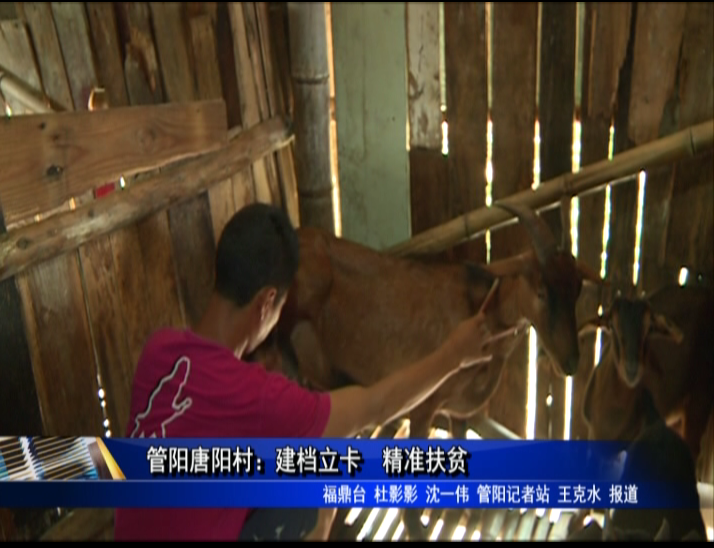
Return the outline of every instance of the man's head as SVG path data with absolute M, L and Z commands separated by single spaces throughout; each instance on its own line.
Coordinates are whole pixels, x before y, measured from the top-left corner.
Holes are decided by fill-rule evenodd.
M 239 210 L 225 226 L 217 246 L 215 269 L 215 291 L 223 299 L 246 312 L 249 325 L 249 338 L 246 353 L 252 352 L 267 336 L 278 321 L 284 302 L 297 270 L 299 259 L 297 235 L 287 215 L 279 207 L 258 203 L 254 203 Z

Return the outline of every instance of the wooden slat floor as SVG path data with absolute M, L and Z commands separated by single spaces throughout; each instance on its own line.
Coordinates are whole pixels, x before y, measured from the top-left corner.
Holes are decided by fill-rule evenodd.
M 427 538 L 432 541 L 475 541 L 484 540 L 557 541 L 566 538 L 569 522 L 577 512 L 552 509 L 495 509 L 491 510 L 477 509 L 426 509 L 422 515 L 421 521 L 427 529 Z M 398 509 L 365 508 L 338 512 L 331 539 L 365 541 L 391 541 L 408 540 Z M 401 439 L 408 435 L 408 420 L 404 420 L 398 427 L 390 425 L 365 434 L 364 437 Z M 449 438 L 445 430 L 433 428 L 429 438 Z M 475 431 L 470 429 L 466 437 L 476 439 L 480 437 Z

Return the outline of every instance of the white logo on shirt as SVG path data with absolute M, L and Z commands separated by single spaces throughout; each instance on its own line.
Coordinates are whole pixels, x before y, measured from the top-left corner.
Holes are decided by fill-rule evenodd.
M 137 433 L 139 438 L 146 437 L 145 419 L 151 414 L 154 403 L 154 399 L 158 396 L 164 396 L 163 401 L 157 402 L 160 406 L 165 404 L 166 396 L 170 396 L 175 389 L 175 392 L 171 401 L 171 406 L 174 413 L 161 423 L 161 438 L 166 438 L 166 426 L 185 413 L 192 406 L 192 400 L 189 396 L 179 401 L 182 396 L 182 391 L 188 380 L 190 369 L 190 360 L 186 357 L 182 357 L 175 364 L 173 369 L 170 374 L 162 378 L 150 396 L 145 410 L 137 415 L 134 421 L 136 426 L 129 437 L 136 437 Z M 181 378 L 180 374 L 183 370 L 183 377 L 182 381 L 177 388 L 172 388 L 165 385 L 175 378 Z M 157 437 L 156 429 L 152 429 L 149 437 L 153 438 Z

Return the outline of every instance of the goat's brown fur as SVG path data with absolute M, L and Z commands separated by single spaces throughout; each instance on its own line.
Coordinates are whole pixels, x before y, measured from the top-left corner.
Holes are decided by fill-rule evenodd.
M 591 373 L 583 403 L 583 417 L 588 427 L 590 439 L 629 441 L 635 438 L 642 428 L 644 417 L 639 395 L 643 387 L 649 389 L 659 413 L 669 421 L 682 418 L 682 434 L 696 461 L 699 455 L 702 437 L 714 406 L 714 359 L 710 346 L 714 336 L 714 295 L 709 288 L 669 286 L 649 296 L 647 305 L 640 308 L 642 314 L 650 317 L 659 316 L 658 322 L 670 336 L 653 336 L 648 329 L 654 322 L 641 320 L 642 329 L 631 331 L 641 338 L 636 341 L 638 367 L 636 372 L 631 368 L 629 379 L 635 382 L 625 383 L 626 367 L 618 365 L 626 359 L 624 349 L 629 342 L 624 336 L 622 320 L 618 315 L 618 307 L 613 307 L 601 317 L 588 322 L 583 327 L 602 326 L 608 338 L 600 364 Z
M 392 257 L 361 245 L 313 228 L 299 228 L 300 266 L 277 327 L 279 338 L 290 341 L 300 374 L 319 389 L 330 390 L 347 383 L 369 386 L 395 371 L 424 357 L 438 348 L 459 323 L 478 311 L 495 279 L 501 279 L 493 304 L 484 311 L 492 334 L 530 323 L 535 327 L 544 348 L 561 374 L 575 374 L 579 357 L 575 305 L 584 280 L 600 282 L 600 278 L 578 263 L 569 250 L 559 251 L 545 224 L 531 212 L 519 209 L 517 214 L 533 238 L 533 251 L 487 266 L 425 262 Z M 463 421 L 479 412 L 496 390 L 508 358 L 519 340 L 515 336 L 494 345 L 492 361 L 485 366 L 467 369 L 453 376 L 419 407 L 410 413 L 410 438 L 427 438 L 432 421 L 438 412 Z M 278 368 L 277 354 L 266 345 L 254 355 Z M 406 525 L 413 536 L 415 525 Z

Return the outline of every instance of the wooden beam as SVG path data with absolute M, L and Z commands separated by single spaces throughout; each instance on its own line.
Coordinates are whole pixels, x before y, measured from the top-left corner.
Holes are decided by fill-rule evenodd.
M 543 183 L 535 190 L 524 190 L 504 199 L 504 203 L 520 204 L 540 211 L 560 206 L 560 199 L 565 194 L 572 196 L 588 194 L 597 190 L 608 184 L 612 185 L 632 180 L 631 176 L 641 170 L 694 156 L 714 148 L 714 119 L 713 119 L 616 155 L 612 160 L 603 160 L 585 167 L 576 173 L 566 173 Z M 494 230 L 516 222 L 513 215 L 497 207 L 480 207 L 390 248 L 385 251 L 399 257 L 412 254 L 437 253 L 462 242 L 482 236 L 486 230 Z
M 8 223 L 52 209 L 106 181 L 159 167 L 180 159 L 217 149 L 226 142 L 227 126 L 224 101 L 217 100 L 191 103 L 119 108 L 93 112 L 68 112 L 5 118 L 0 126 L 0 165 L 4 166 L 0 180 L 0 198 Z
M 0 237 L 0 281 L 23 271 L 29 266 L 62 254 L 98 237 L 138 221 L 151 214 L 191 198 L 204 191 L 212 185 L 246 168 L 255 162 L 289 144 L 293 137 L 292 131 L 282 118 L 274 118 L 239 134 L 235 139 L 219 150 L 175 164 L 121 192 L 116 192 L 98 201 L 86 204 L 74 210 L 58 214 L 40 222 L 25 226 Z

